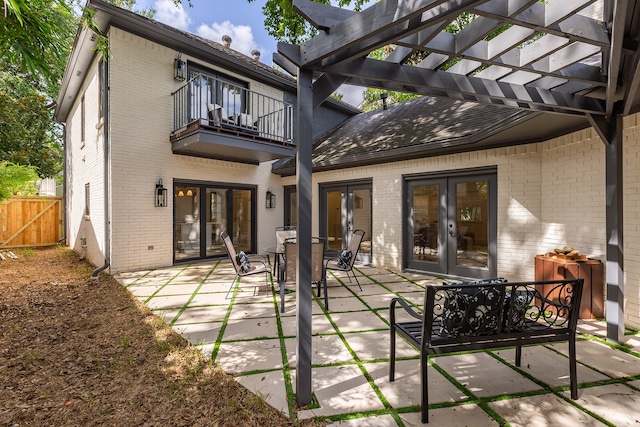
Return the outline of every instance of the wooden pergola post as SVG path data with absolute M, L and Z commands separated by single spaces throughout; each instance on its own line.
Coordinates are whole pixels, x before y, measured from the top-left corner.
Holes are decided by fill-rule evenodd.
M 296 171 L 298 224 L 297 225 L 298 257 L 296 290 L 297 294 L 297 340 L 296 385 L 297 405 L 302 406 L 311 404 L 311 374 L 312 352 L 311 322 L 312 318 L 311 262 L 312 256 L 312 211 L 312 151 L 313 97 L 312 72 L 301 68 L 298 73 L 297 116 L 297 166 Z

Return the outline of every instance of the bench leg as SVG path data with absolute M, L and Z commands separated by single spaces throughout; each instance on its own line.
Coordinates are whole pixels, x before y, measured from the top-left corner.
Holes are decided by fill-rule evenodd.
M 570 373 L 570 384 L 571 398 L 574 400 L 578 399 L 577 377 L 576 358 L 576 349 L 575 336 L 569 340 L 569 351 Z
M 428 355 L 423 349 L 421 352 L 421 423 L 429 423 L 428 406 Z
M 389 381 L 392 382 L 395 380 L 395 357 L 396 339 L 395 326 L 392 321 L 392 325 L 390 329 L 390 354 L 389 377 Z

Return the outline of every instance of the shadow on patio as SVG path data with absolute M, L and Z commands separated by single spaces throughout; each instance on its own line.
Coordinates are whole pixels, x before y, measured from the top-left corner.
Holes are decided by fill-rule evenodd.
M 295 291 L 287 294 L 286 313 L 280 313 L 277 285 L 265 284 L 263 275 L 244 277 L 234 292 L 226 295 L 235 274 L 230 263 L 226 260 L 121 274 L 115 277 L 135 296 L 247 388 L 262 396 L 273 406 L 298 419 L 325 417 L 336 426 L 420 426 L 420 385 L 418 353 L 402 340 L 398 340 L 398 362 L 395 383 L 388 382 L 389 336 L 388 309 L 391 298 L 401 296 L 421 306 L 426 285 L 441 282 L 431 277 L 356 265 L 362 292 L 343 275 L 328 275 L 330 311 L 324 312 L 322 300 L 315 300 L 313 310 L 313 389 L 317 404 L 297 412 L 294 407 L 296 322 Z M 582 333 L 577 344 L 578 362 L 579 400 L 569 399 L 569 369 L 567 344 L 539 345 L 524 348 L 522 369 L 514 366 L 515 350 L 488 351 L 433 357 L 429 373 L 430 425 L 454 425 L 495 426 L 507 422 L 513 425 L 631 425 L 639 422 L 640 392 L 640 335 L 629 333 L 625 350 L 608 346 L 602 339 L 606 332 L 603 322 L 582 320 L 579 328 Z

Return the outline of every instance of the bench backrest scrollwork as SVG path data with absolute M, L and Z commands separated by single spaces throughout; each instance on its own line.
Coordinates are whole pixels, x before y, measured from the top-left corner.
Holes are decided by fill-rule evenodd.
M 422 334 L 423 345 L 481 341 L 499 338 L 508 339 L 536 335 L 575 334 L 583 285 L 583 279 L 571 280 L 477 284 L 453 284 L 438 286 L 428 286 L 426 290 Z

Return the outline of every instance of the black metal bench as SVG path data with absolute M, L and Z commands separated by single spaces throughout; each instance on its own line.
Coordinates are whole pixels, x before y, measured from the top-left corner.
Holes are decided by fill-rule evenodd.
M 428 423 L 428 387 L 427 368 L 429 355 L 475 350 L 516 347 L 516 366 L 521 366 L 522 345 L 568 341 L 571 399 L 577 399 L 576 357 L 575 337 L 584 279 L 537 282 L 506 282 L 503 278 L 483 281 L 446 284 L 439 286 L 427 286 L 422 313 L 416 312 L 408 302 L 401 298 L 394 298 L 390 304 L 391 339 L 389 381 L 395 381 L 396 333 L 403 337 L 420 352 L 421 382 L 421 417 L 423 423 Z M 407 322 L 396 322 L 396 309 L 398 305 L 416 320 Z

